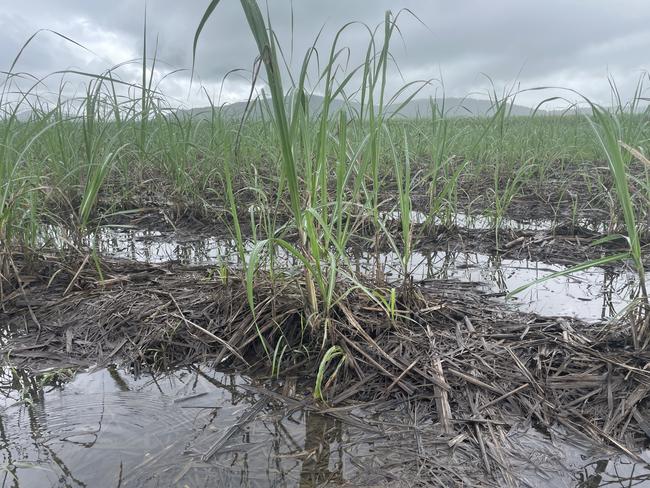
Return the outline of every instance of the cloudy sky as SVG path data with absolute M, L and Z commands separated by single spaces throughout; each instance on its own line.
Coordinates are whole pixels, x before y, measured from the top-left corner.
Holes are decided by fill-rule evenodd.
M 320 45 L 323 56 L 335 32 L 348 21 L 359 21 L 347 30 L 341 43 L 351 49 L 351 64 L 360 61 L 368 44 L 368 32 L 361 23 L 374 26 L 382 22 L 386 10 L 410 9 L 416 17 L 403 11 L 398 24 L 402 35 L 395 38 L 391 50 L 403 78 L 394 69 L 389 85 L 394 91 L 406 81 L 436 79 L 427 93 L 441 92 L 441 78 L 447 96 L 484 95 L 491 78 L 500 92 L 514 84 L 522 89 L 552 85 L 576 89 L 600 103 L 610 103 L 608 76 L 613 77 L 624 95 L 630 94 L 645 69 L 650 68 L 650 2 L 646 0 L 461 0 L 454 2 L 443 0 L 412 1 L 406 0 L 267 0 L 273 26 L 294 69 L 298 68 L 305 51 L 323 27 Z M 69 68 L 98 73 L 112 66 L 142 57 L 145 0 L 90 1 L 86 0 L 24 0 L 3 2 L 0 12 L 0 63 L 5 71 L 27 39 L 39 29 L 52 29 L 84 45 L 87 51 L 48 32 L 41 32 L 25 50 L 14 70 L 38 76 Z M 224 103 L 246 98 L 251 70 L 256 52 L 238 0 L 223 0 L 204 29 L 199 46 L 195 82 L 190 90 L 188 70 L 167 77 L 159 87 L 171 98 L 186 105 L 205 105 L 201 86 Z M 148 0 L 147 13 L 149 56 L 158 40 L 159 77 L 175 69 L 187 69 L 191 66 L 193 34 L 209 0 Z M 120 68 L 120 76 L 127 81 L 138 81 L 140 68 L 134 63 Z M 521 93 L 517 101 L 530 105 L 554 92 Z M 225 73 L 238 68 L 245 70 L 230 75 L 222 85 Z

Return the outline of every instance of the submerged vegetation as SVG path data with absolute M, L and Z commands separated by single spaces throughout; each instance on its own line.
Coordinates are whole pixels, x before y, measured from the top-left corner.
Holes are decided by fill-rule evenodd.
M 391 70 L 390 44 L 400 16 L 389 13 L 376 29 L 350 24 L 339 30 L 326 56 L 311 45 L 296 78 L 283 76 L 282 53 L 271 26 L 254 0 L 240 2 L 260 54 L 253 70 L 269 89 L 251 101 L 241 121 L 216 104 L 200 112 L 175 110 L 155 86 L 156 58 L 149 59 L 144 44 L 141 85 L 122 82 L 113 69 L 100 75 L 64 72 L 87 80 L 84 96 L 65 97 L 65 82 L 54 96 L 39 91 L 44 82 L 9 69 L 0 100 L 0 297 L 3 317 L 20 331 L 5 351 L 16 360 L 27 348 L 58 347 L 72 358 L 165 367 L 202 360 L 265 368 L 274 379 L 300 369 L 312 380 L 315 401 L 338 404 L 357 395 L 368 398 L 404 395 L 411 400 L 425 396 L 429 413 L 451 444 L 470 442 L 478 448 L 487 473 L 506 462 L 487 450 L 483 432 L 497 442 L 491 421 L 505 423 L 508 411 L 546 426 L 559 423 L 639 458 L 623 438 L 639 441 L 644 427 L 629 425 L 645 404 L 650 320 L 645 272 L 650 218 L 650 163 L 646 155 L 650 133 L 641 80 L 634 100 L 607 109 L 588 102 L 588 115 L 575 108 L 559 113 L 515 117 L 508 114 L 517 93 L 492 94 L 493 112 L 487 117 L 448 117 L 443 104 L 430 100 L 429 111 L 414 118 L 401 117 L 401 110 L 418 98 L 429 81 L 407 83 L 393 95 L 386 92 Z M 490 237 L 490 249 L 500 255 L 518 248 L 531 255 L 556 241 L 567 268 L 538 280 L 551 279 L 596 266 L 629 267 L 635 274 L 636 285 L 628 307 L 613 319 L 597 325 L 521 314 L 464 283 L 413 279 L 411 263 L 418 246 L 470 236 L 462 245 L 470 249 L 477 234 L 461 234 L 480 221 Z M 224 261 L 192 269 L 119 262 L 99 252 L 97 238 L 102 227 L 140 224 L 154 213 L 153 227 L 211 226 L 235 241 L 238 265 Z M 349 49 L 339 44 L 343 33 L 354 27 L 368 30 L 368 46 L 362 64 L 350 67 Z M 350 259 L 351 249 L 364 248 L 378 258 L 363 272 Z M 547 222 L 540 231 L 516 235 L 511 222 L 534 219 Z M 199 24 L 194 41 L 194 50 L 219 1 L 212 1 Z M 399 269 L 390 270 L 380 264 L 379 254 L 388 250 L 398 257 Z M 51 325 L 66 316 L 66 332 Z

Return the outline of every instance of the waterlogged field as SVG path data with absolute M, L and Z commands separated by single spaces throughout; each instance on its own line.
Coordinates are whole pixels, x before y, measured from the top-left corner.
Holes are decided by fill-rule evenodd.
M 636 98 L 605 109 L 590 103 L 557 114 L 542 110 L 523 118 L 509 115 L 516 94 L 493 95 L 489 115 L 452 118 L 442 103 L 420 99 L 419 84 L 408 84 L 396 95 L 385 93 L 395 16 L 370 33 L 366 61 L 351 68 L 338 41 L 316 62 L 314 49 L 307 51 L 301 75 L 290 82 L 280 76 L 279 51 L 255 2 L 243 2 L 261 56 L 258 62 L 267 90 L 239 114 L 218 105 L 199 110 L 177 110 L 154 85 L 155 60 L 142 59 L 142 85 L 125 84 L 112 70 L 99 75 L 63 73 L 83 77 L 85 92 L 77 98 L 43 92 L 41 83 L 26 84 L 30 76 L 9 70 L 3 83 L 0 129 L 0 315 L 3 361 L 0 449 L 3 486 L 235 486 L 637 486 L 648 482 L 650 323 L 645 276 L 650 229 L 650 163 L 645 155 L 650 134 L 641 78 Z M 416 117 L 401 114 L 416 101 L 421 109 Z M 310 88 L 306 81 L 315 69 L 320 81 Z M 210 9 L 196 31 L 197 44 Z

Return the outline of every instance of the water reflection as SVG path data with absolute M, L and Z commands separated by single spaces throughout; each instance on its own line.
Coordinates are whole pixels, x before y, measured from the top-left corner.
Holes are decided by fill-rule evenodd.
M 241 419 L 242 413 L 261 398 L 242 388 L 250 381 L 242 376 L 198 368 L 170 374 L 161 379 L 148 376 L 136 379 L 115 369 L 104 370 L 91 374 L 80 374 L 67 385 L 49 385 L 18 371 L 7 372 L 4 378 L 4 406 L 0 419 L 0 461 L 5 470 L 4 479 L 0 486 L 32 487 L 63 486 L 77 487 L 94 486 L 250 486 L 313 487 L 335 482 L 341 483 L 359 473 L 351 458 L 361 459 L 370 452 L 366 433 L 334 418 L 303 410 L 288 412 L 281 406 L 270 402 L 251 422 L 236 429 L 214 456 L 203 462 L 202 456 L 210 446 Z
M 548 316 L 563 315 L 591 321 L 612 317 L 623 309 L 635 295 L 637 288 L 635 274 L 618 268 L 615 272 L 597 267 L 568 276 L 555 279 L 533 287 L 519 295 L 514 303 L 520 310 Z M 553 272 L 565 270 L 564 266 L 526 260 L 508 259 L 479 253 L 450 251 L 421 251 L 414 251 L 408 264 L 408 273 L 417 281 L 432 279 L 453 279 L 481 283 L 485 292 L 501 295 Z M 93 238 L 99 251 L 104 255 L 151 263 L 174 261 L 183 264 L 212 265 L 239 265 L 239 254 L 234 240 L 215 237 L 204 237 L 179 233 L 167 235 L 154 231 L 127 229 L 109 229 L 101 229 Z M 348 258 L 357 272 L 374 276 L 378 269 L 390 280 L 399 281 L 403 273 L 400 257 L 393 252 L 377 253 L 350 249 Z M 290 267 L 300 264 L 283 249 L 276 249 L 275 261 L 279 267 Z M 253 242 L 246 242 L 246 250 L 250 252 L 253 247 Z
M 0 379 L 2 406 L 0 413 L 0 487 L 142 487 L 179 486 L 285 487 L 308 488 L 366 483 L 362 486 L 376 486 L 388 479 L 417 479 L 417 456 L 424 456 L 428 461 L 451 466 L 455 459 L 444 451 L 435 430 L 423 423 L 415 429 L 394 407 L 382 414 L 362 409 L 354 410 L 354 421 L 368 427 L 362 428 L 342 419 L 264 399 L 247 377 L 197 366 L 158 377 L 146 375 L 137 378 L 117 368 L 79 374 L 67 383 L 65 372 L 51 372 L 34 378 L 23 371 L 6 369 Z M 525 486 L 589 487 L 604 486 L 640 486 L 650 481 L 648 468 L 592 446 L 558 430 L 553 432 L 552 439 L 520 423 L 503 440 L 511 475 Z M 261 401 L 263 406 L 247 423 L 241 423 L 244 414 Z M 215 455 L 205 460 L 203 455 L 217 440 L 221 444 Z M 414 444 L 430 446 L 432 450 L 419 453 Z M 377 420 L 384 429 L 376 431 Z M 233 433 L 222 442 L 226 432 Z
M 488 215 L 478 212 L 473 213 L 457 212 L 441 217 L 436 214 L 431 216 L 421 211 L 410 211 L 410 222 L 417 224 L 429 223 L 436 226 L 455 227 L 471 230 L 493 230 L 496 226 L 496 220 L 494 215 Z M 558 221 L 544 218 L 524 219 L 516 219 L 502 216 L 499 220 L 499 228 L 503 230 L 509 230 L 531 232 L 551 232 L 558 227 Z M 561 225 L 575 230 L 581 229 L 590 232 L 607 233 L 607 224 L 601 220 L 582 218 L 575 218 L 572 222 Z M 379 214 L 388 220 L 401 221 L 401 215 L 398 210 Z
M 571 316 L 589 321 L 607 318 L 619 313 L 633 298 L 637 290 L 635 273 L 629 271 L 593 268 L 532 286 L 517 296 L 515 304 L 519 310 L 550 316 Z M 551 273 L 564 270 L 564 266 L 526 260 L 508 259 L 479 253 L 434 251 L 430 252 L 414 251 L 408 264 L 409 273 L 415 281 L 453 279 L 480 283 L 485 292 L 504 295 L 510 291 L 541 278 Z M 377 266 L 383 269 L 386 276 L 396 279 L 402 274 L 400 257 L 394 253 L 356 252 L 353 256 L 357 271 L 361 273 L 372 273 Z
M 304 488 L 311 487 L 333 482 L 341 484 L 344 480 L 342 475 L 343 453 L 341 443 L 341 429 L 340 422 L 333 423 L 322 416 L 311 412 L 305 412 L 305 429 L 304 458 L 301 469 L 299 487 Z M 327 448 L 324 449 L 323 439 L 327 444 Z
M 641 487 L 650 486 L 650 467 L 647 463 L 650 459 L 650 451 L 645 450 L 639 454 L 646 464 L 636 462 L 622 455 L 605 456 L 588 441 L 573 434 L 558 426 L 549 430 L 550 437 L 525 426 L 521 426 L 512 430 L 508 436 L 508 440 L 512 448 L 512 466 L 518 474 L 523 486 L 538 488 L 552 487 L 556 488 Z M 562 473 L 567 471 L 572 472 L 572 476 L 566 477 Z

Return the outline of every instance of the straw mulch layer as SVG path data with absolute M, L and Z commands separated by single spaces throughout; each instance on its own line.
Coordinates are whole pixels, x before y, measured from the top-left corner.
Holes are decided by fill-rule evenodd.
M 1 351 L 12 364 L 37 369 L 46 365 L 82 365 L 116 363 L 165 367 L 204 361 L 246 367 L 271 367 L 258 336 L 264 336 L 272 356 L 278 341 L 289 345 L 281 366 L 281 375 L 316 373 L 321 352 L 333 344 L 341 346 L 347 360 L 333 377 L 337 359 L 329 365 L 325 395 L 331 408 L 357 400 L 418 401 L 418 411 L 436 424 L 436 429 L 450 447 L 466 441 L 476 447 L 477 458 L 489 472 L 504 461 L 493 447 L 495 435 L 526 419 L 543 431 L 557 425 L 618 449 L 637 459 L 635 451 L 650 435 L 650 417 L 647 412 L 650 389 L 650 351 L 633 351 L 625 325 L 587 324 L 564 318 L 544 318 L 507 309 L 504 303 L 483 296 L 472 284 L 452 281 L 432 281 L 410 284 L 400 291 L 397 316 L 394 321 L 360 290 L 350 293 L 333 308 L 328 321 L 320 320 L 315 330 L 307 323 L 301 276 L 276 277 L 275 281 L 260 277 L 255 293 L 255 319 L 251 312 L 242 280 L 234 274 L 226 279 L 214 276 L 208 268 L 160 266 L 104 261 L 101 279 L 89 259 L 54 274 L 55 264 L 46 260 L 23 270 L 23 287 L 5 294 L 0 311 L 0 320 L 13 334 Z

